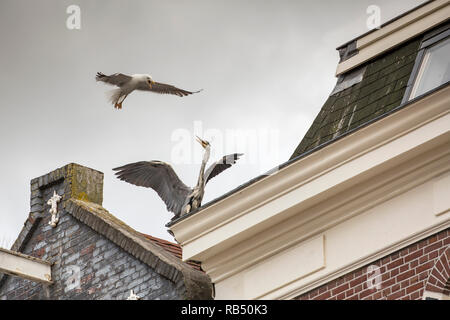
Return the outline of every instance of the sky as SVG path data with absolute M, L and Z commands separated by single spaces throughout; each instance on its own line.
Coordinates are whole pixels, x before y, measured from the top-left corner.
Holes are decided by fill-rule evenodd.
M 336 47 L 368 31 L 369 5 L 378 6 L 382 23 L 424 2 L 415 0 L 379 1 L 354 0 L 326 1 L 251 0 L 133 1 L 0 0 L 0 178 L 0 247 L 9 248 L 17 237 L 29 213 L 30 180 L 73 162 L 104 172 L 104 208 L 138 231 L 172 241 L 165 226 L 173 216 L 153 190 L 135 186 L 116 179 L 111 169 L 128 163 L 146 160 L 159 160 L 171 163 L 181 180 L 192 187 L 197 181 L 203 148 L 193 139 L 197 135 L 211 142 L 212 148 L 211 162 L 228 153 L 241 152 L 245 155 L 232 167 L 210 181 L 206 188 L 203 205 L 212 200 L 288 160 L 306 132 L 336 83 L 335 72 L 339 58 Z M 98 71 L 105 73 L 150 74 L 155 81 L 169 83 L 184 89 L 204 91 L 183 98 L 146 92 L 134 92 L 124 101 L 122 110 L 115 110 L 105 96 L 113 88 L 94 80 Z M 74 15 L 71 5 L 79 7 L 79 21 Z

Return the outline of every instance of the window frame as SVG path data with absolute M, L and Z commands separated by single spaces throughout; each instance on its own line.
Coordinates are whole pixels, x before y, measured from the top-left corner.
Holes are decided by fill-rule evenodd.
M 411 94 L 413 93 L 413 89 L 418 77 L 424 58 L 427 49 L 438 43 L 440 41 L 450 36 L 450 22 L 448 22 L 440 27 L 427 33 L 424 35 L 416 57 L 412 71 L 408 81 L 407 85 L 401 104 L 403 104 L 411 100 L 419 97 L 428 93 L 428 91 L 418 96 L 411 98 Z

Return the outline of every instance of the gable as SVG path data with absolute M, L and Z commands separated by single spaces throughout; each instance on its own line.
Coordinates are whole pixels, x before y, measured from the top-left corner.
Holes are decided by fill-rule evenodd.
M 36 224 L 32 233 L 22 250 L 23 253 L 52 262 L 52 275 L 53 285 L 47 286 L 40 283 L 16 277 L 6 277 L 0 288 L 0 299 L 18 299 L 22 300 L 33 299 L 68 299 L 73 300 L 126 299 L 132 289 L 145 299 L 179 299 L 183 297 L 176 287 L 175 283 L 157 273 L 146 264 L 140 261 L 109 240 L 86 225 L 80 222 L 67 212 L 62 212 L 57 228 L 53 229 L 48 223 L 49 217 L 39 219 Z
M 38 283 L 20 278 L 0 274 L 0 298 L 5 299 L 124 299 L 129 296 L 131 290 L 143 299 L 210 299 L 212 294 L 212 285 L 208 276 L 201 271 L 184 262 L 177 256 L 147 238 L 114 216 L 101 206 L 103 177 L 103 173 L 75 164 L 70 164 L 31 181 L 30 214 L 11 250 L 52 263 L 51 285 Z M 52 216 L 49 212 L 51 206 L 48 201 L 54 193 L 62 197 L 56 208 L 60 219 L 55 225 L 50 223 Z

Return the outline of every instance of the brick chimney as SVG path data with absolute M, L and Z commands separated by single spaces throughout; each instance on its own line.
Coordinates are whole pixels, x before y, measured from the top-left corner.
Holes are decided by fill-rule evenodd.
M 71 198 L 87 201 L 102 205 L 103 197 L 103 173 L 74 163 L 69 164 L 47 174 L 31 180 L 30 211 L 30 217 L 33 218 L 43 217 L 47 214 L 50 207 L 47 203 L 55 191 L 58 195 L 62 197 L 61 201 L 58 207 L 65 208 L 65 201 Z

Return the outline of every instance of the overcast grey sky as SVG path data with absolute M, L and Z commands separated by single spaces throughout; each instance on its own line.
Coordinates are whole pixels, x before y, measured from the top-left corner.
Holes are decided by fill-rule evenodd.
M 212 147 L 220 151 L 210 159 L 214 160 L 226 152 L 245 152 L 245 157 L 234 166 L 208 183 L 203 204 L 211 200 L 287 160 L 311 124 L 336 82 L 334 75 L 338 60 L 337 46 L 367 31 L 367 7 L 374 4 L 380 6 L 382 23 L 424 2 L 416 0 L 378 1 L 355 0 L 327 1 L 229 1 L 106 1 L 44 0 L 38 1 L 0 0 L 0 91 L 0 144 L 1 148 L 0 185 L 0 246 L 9 247 L 17 236 L 29 212 L 29 180 L 72 162 L 105 172 L 103 207 L 139 231 L 173 241 L 164 226 L 173 217 L 153 190 L 133 186 L 115 178 L 111 168 L 131 162 L 154 159 L 170 162 L 182 180 L 188 185 L 196 184 L 202 148 L 193 139 L 194 132 L 212 140 Z M 113 89 L 93 79 L 97 70 L 106 73 L 150 73 L 154 80 L 173 84 L 187 90 L 205 89 L 200 93 L 182 98 L 142 92 L 132 93 L 123 104 L 124 110 L 115 110 L 107 101 L 105 93 Z M 81 8 L 81 30 L 70 30 L 66 27 L 67 7 L 74 4 Z M 173 154 L 185 143 L 192 152 L 187 163 L 181 163 Z M 232 137 L 240 131 L 256 139 L 244 138 L 240 146 Z M 189 141 L 178 139 L 184 134 L 189 134 Z

